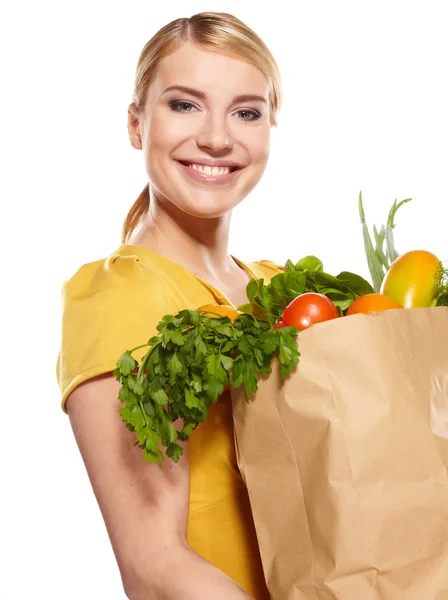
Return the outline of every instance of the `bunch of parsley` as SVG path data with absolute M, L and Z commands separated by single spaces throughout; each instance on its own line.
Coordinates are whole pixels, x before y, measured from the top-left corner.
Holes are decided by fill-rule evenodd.
M 258 388 L 258 378 L 271 372 L 271 365 L 274 353 L 278 354 L 282 378 L 286 376 L 298 364 L 299 355 L 296 338 L 298 331 L 295 327 L 272 329 L 269 321 L 256 318 L 248 313 L 239 315 L 233 323 L 228 316 L 206 316 L 203 311 L 183 310 L 176 315 L 165 315 L 157 326 L 159 334 L 151 338 L 148 343 L 126 352 L 119 358 L 114 375 L 121 384 L 119 398 L 124 405 L 119 411 L 126 427 L 138 435 L 135 444 L 140 447 L 146 460 L 150 463 L 156 462 L 160 467 L 164 458 L 161 446 L 165 448 L 166 455 L 176 463 L 184 452 L 178 441 L 187 441 L 191 433 L 206 417 L 211 406 L 216 402 L 228 383 L 235 388 L 244 386 L 246 402 Z M 139 364 L 132 355 L 135 351 L 146 346 L 150 348 Z M 181 424 L 177 430 L 175 424 L 179 419 Z

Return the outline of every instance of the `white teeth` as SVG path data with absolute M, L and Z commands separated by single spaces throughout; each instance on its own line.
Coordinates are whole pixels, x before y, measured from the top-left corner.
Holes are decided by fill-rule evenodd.
M 217 176 L 227 174 L 231 171 L 229 167 L 213 167 L 195 164 L 189 164 L 188 166 L 208 176 Z

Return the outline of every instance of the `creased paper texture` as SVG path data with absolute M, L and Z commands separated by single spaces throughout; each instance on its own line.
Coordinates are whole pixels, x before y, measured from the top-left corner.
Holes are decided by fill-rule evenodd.
M 300 364 L 286 380 L 280 379 L 277 359 L 273 364 L 273 373 L 260 381 L 259 390 L 248 405 L 241 390 L 232 390 L 236 444 L 240 468 L 248 488 L 267 584 L 273 600 L 448 600 L 448 308 L 394 310 L 371 316 L 355 315 L 316 325 L 299 334 Z

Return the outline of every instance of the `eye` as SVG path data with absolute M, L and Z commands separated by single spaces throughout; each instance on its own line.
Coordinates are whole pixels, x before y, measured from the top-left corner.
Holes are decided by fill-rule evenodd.
M 173 111 L 180 112 L 191 112 L 190 108 L 194 108 L 193 104 L 190 103 L 185 101 L 172 101 L 174 102 L 170 102 L 170 106 Z
M 243 109 L 239 111 L 238 110 L 237 114 L 241 114 L 246 116 L 242 118 L 242 120 L 247 121 L 251 121 L 259 119 L 261 115 L 258 111 L 245 109 Z

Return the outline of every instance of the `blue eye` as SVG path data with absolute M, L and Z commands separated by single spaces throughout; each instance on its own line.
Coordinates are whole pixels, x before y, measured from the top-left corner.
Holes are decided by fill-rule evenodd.
M 190 103 L 185 101 L 175 101 L 170 103 L 170 106 L 173 111 L 182 112 L 192 112 L 189 110 L 181 110 L 181 107 L 192 107 L 194 106 Z
M 194 107 L 192 103 L 185 101 L 174 101 L 169 104 L 171 109 L 176 112 L 185 113 L 191 112 Z M 241 118 L 241 120 L 246 121 L 251 121 L 258 120 L 261 116 L 258 111 L 246 109 L 238 110 L 236 114 L 243 114 L 247 116 Z
M 238 111 L 239 114 L 244 113 L 251 116 L 251 118 L 245 118 L 242 120 L 247 121 L 251 121 L 259 119 L 261 115 L 257 111 L 251 110 L 247 110 L 246 109 Z

